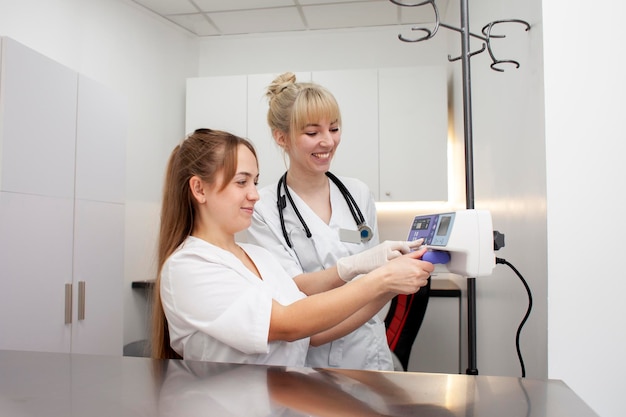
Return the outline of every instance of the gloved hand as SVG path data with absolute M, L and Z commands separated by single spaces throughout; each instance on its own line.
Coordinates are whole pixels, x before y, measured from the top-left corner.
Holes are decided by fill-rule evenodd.
M 407 253 L 420 247 L 423 243 L 423 239 L 419 239 L 414 241 L 385 241 L 374 247 L 357 254 L 339 259 L 337 263 L 337 270 L 340 278 L 344 281 L 348 282 L 358 275 L 367 273 L 383 265 L 388 261 Z

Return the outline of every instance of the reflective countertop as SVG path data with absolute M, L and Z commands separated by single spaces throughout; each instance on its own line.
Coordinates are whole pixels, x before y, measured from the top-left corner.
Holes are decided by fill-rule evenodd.
M 583 417 L 598 416 L 562 381 L 507 377 L 391 372 L 358 371 L 260 366 L 126 357 L 6 351 L 0 351 L 0 417 L 46 416 L 115 417 L 138 416 L 251 416 L 410 416 L 433 417 L 461 416 L 500 417 L 534 417 L 545 416 Z

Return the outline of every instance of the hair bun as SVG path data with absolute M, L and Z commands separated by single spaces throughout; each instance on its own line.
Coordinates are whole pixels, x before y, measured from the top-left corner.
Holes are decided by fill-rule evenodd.
M 296 75 L 291 72 L 285 72 L 274 79 L 272 83 L 268 87 L 267 94 L 270 98 L 279 94 L 291 85 L 295 84 L 296 80 Z

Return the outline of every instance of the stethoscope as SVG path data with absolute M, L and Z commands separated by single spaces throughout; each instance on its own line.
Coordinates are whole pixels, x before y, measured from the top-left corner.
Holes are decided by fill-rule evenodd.
M 345 186 L 335 175 L 330 172 L 324 174 L 337 186 L 344 198 L 356 223 L 361 242 L 365 243 L 372 239 L 373 235 L 372 230 L 366 223 L 362 213 L 353 197 Z M 304 229 L 307 237 L 310 239 L 312 235 L 306 223 L 302 217 L 293 200 L 288 189 L 286 180 L 287 172 L 278 180 L 277 189 L 277 203 L 282 231 L 285 240 L 289 247 L 293 248 L 292 244 L 288 236 L 286 229 L 283 212 L 287 204 L 285 199 L 289 199 L 290 204 Z M 281 195 L 281 187 L 284 189 L 285 195 Z

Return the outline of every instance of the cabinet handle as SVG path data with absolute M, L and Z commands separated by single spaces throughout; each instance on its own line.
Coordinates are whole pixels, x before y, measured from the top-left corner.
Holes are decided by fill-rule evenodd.
M 72 322 L 72 284 L 70 283 L 66 283 L 65 286 L 65 324 L 71 324 Z
M 79 281 L 78 284 L 79 285 L 78 290 L 78 320 L 84 320 L 85 318 L 85 281 Z

